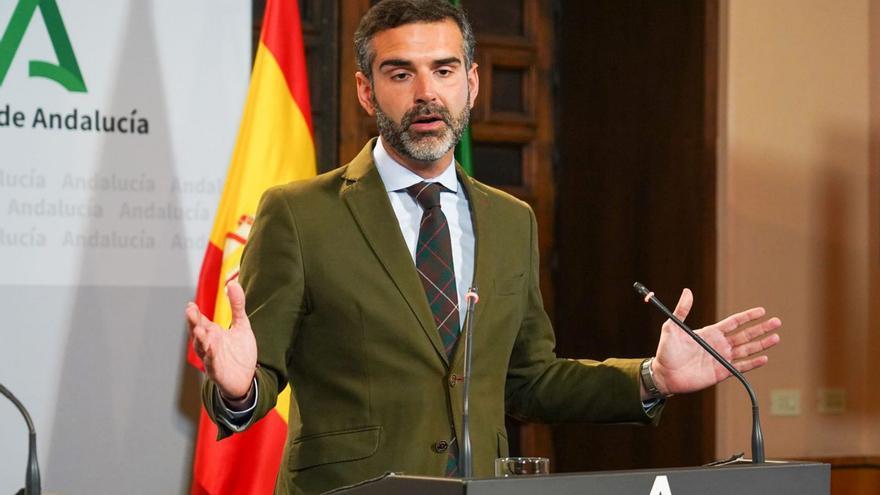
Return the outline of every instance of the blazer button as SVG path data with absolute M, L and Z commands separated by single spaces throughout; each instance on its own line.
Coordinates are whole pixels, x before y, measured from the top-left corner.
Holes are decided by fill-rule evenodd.
M 449 379 L 450 388 L 451 387 L 455 387 L 458 380 L 458 379 L 457 375 L 453 374 L 452 374 Z
M 443 440 L 438 440 L 434 445 L 434 451 L 437 453 L 442 453 L 447 451 L 449 445 L 447 441 Z

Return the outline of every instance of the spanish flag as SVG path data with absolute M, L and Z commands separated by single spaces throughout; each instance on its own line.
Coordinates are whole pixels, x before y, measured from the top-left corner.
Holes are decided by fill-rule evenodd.
M 240 259 L 262 193 L 269 187 L 314 176 L 316 172 L 313 136 L 302 31 L 297 0 L 268 0 L 244 111 L 224 189 L 201 269 L 195 301 L 203 313 L 224 328 L 231 322 L 231 310 L 223 289 L 226 282 L 238 276 Z M 194 461 L 191 495 L 272 494 L 287 432 L 289 389 L 284 389 L 275 410 L 244 432 L 217 442 L 217 428 L 202 409 Z M 202 364 L 190 346 L 187 360 L 202 371 Z

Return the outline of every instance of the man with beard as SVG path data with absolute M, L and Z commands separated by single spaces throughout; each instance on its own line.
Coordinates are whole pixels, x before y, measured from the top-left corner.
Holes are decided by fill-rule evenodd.
M 459 476 L 458 437 L 461 431 L 463 348 L 458 344 L 466 290 L 479 287 L 480 301 L 475 312 L 474 361 L 470 406 L 475 475 L 491 476 L 494 458 L 508 454 L 505 413 L 535 421 L 651 422 L 657 419 L 665 396 L 699 390 L 723 380 L 727 374 L 685 335 L 666 324 L 654 359 L 567 360 L 555 357 L 553 331 L 541 303 L 535 218 L 527 204 L 470 178 L 454 164 L 453 153 L 479 89 L 477 66 L 473 62 L 474 37 L 463 13 L 442 0 L 386 0 L 373 7 L 362 20 L 355 37 L 359 68 L 356 77 L 360 105 L 377 120 L 380 132 L 351 163 L 314 179 L 274 188 L 265 193 L 242 260 L 241 283 L 227 286 L 234 318 L 229 332 L 218 328 L 191 305 L 187 307 L 195 349 L 206 365 L 205 407 L 224 437 L 245 429 L 272 409 L 284 385 L 291 385 L 288 439 L 275 493 L 316 493 L 393 471 L 416 475 Z M 757 307 L 700 330 L 704 338 L 745 371 L 764 364 L 768 358 L 758 354 L 778 342 L 776 317 L 753 325 L 765 312 Z M 675 311 L 684 319 L 693 299 L 686 289 Z

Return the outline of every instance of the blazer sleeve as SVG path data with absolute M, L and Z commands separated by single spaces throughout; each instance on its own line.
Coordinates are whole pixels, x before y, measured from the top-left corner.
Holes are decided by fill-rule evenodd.
M 529 273 L 523 304 L 525 309 L 523 319 L 514 344 L 507 375 L 505 394 L 506 409 L 509 414 L 528 421 L 559 422 L 586 421 L 596 423 L 638 422 L 647 423 L 658 420 L 662 404 L 646 412 L 640 399 L 639 366 L 643 359 L 609 359 L 604 361 L 561 359 L 555 355 L 555 338 L 549 318 L 544 310 L 539 284 L 539 255 L 536 222 L 533 211 L 529 208 L 531 240 Z
M 274 408 L 278 395 L 288 383 L 286 362 L 288 350 L 293 342 L 302 317 L 307 312 L 305 292 L 302 248 L 293 211 L 281 186 L 267 190 L 261 199 L 252 229 L 242 256 L 240 280 L 246 295 L 246 308 L 256 339 L 258 351 L 258 367 L 256 371 L 258 398 L 252 419 L 246 424 L 250 426 Z M 202 392 L 202 399 L 209 417 L 218 427 L 218 440 L 234 433 L 219 419 L 223 414 L 222 405 L 217 403 L 216 384 L 206 379 Z

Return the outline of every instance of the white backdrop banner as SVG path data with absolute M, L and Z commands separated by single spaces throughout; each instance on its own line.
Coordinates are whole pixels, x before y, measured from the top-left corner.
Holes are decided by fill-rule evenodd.
M 121 492 L 137 495 L 188 493 L 195 428 L 199 413 L 197 372 L 185 363 L 186 337 L 183 309 L 193 290 L 235 140 L 250 70 L 251 2 L 238 0 L 0 0 L 0 310 L 5 321 L 0 329 L 0 379 L 30 410 L 38 432 L 38 452 L 45 490 L 60 493 L 116 494 Z M 0 400 L 0 493 L 15 493 L 23 484 L 28 445 L 23 420 L 9 403 Z
M 171 286 L 192 285 L 197 273 L 223 183 L 246 90 L 249 61 L 250 2 L 99 0 L 80 2 L 58 0 L 0 1 L 0 212 L 0 281 L 16 285 L 126 285 Z

